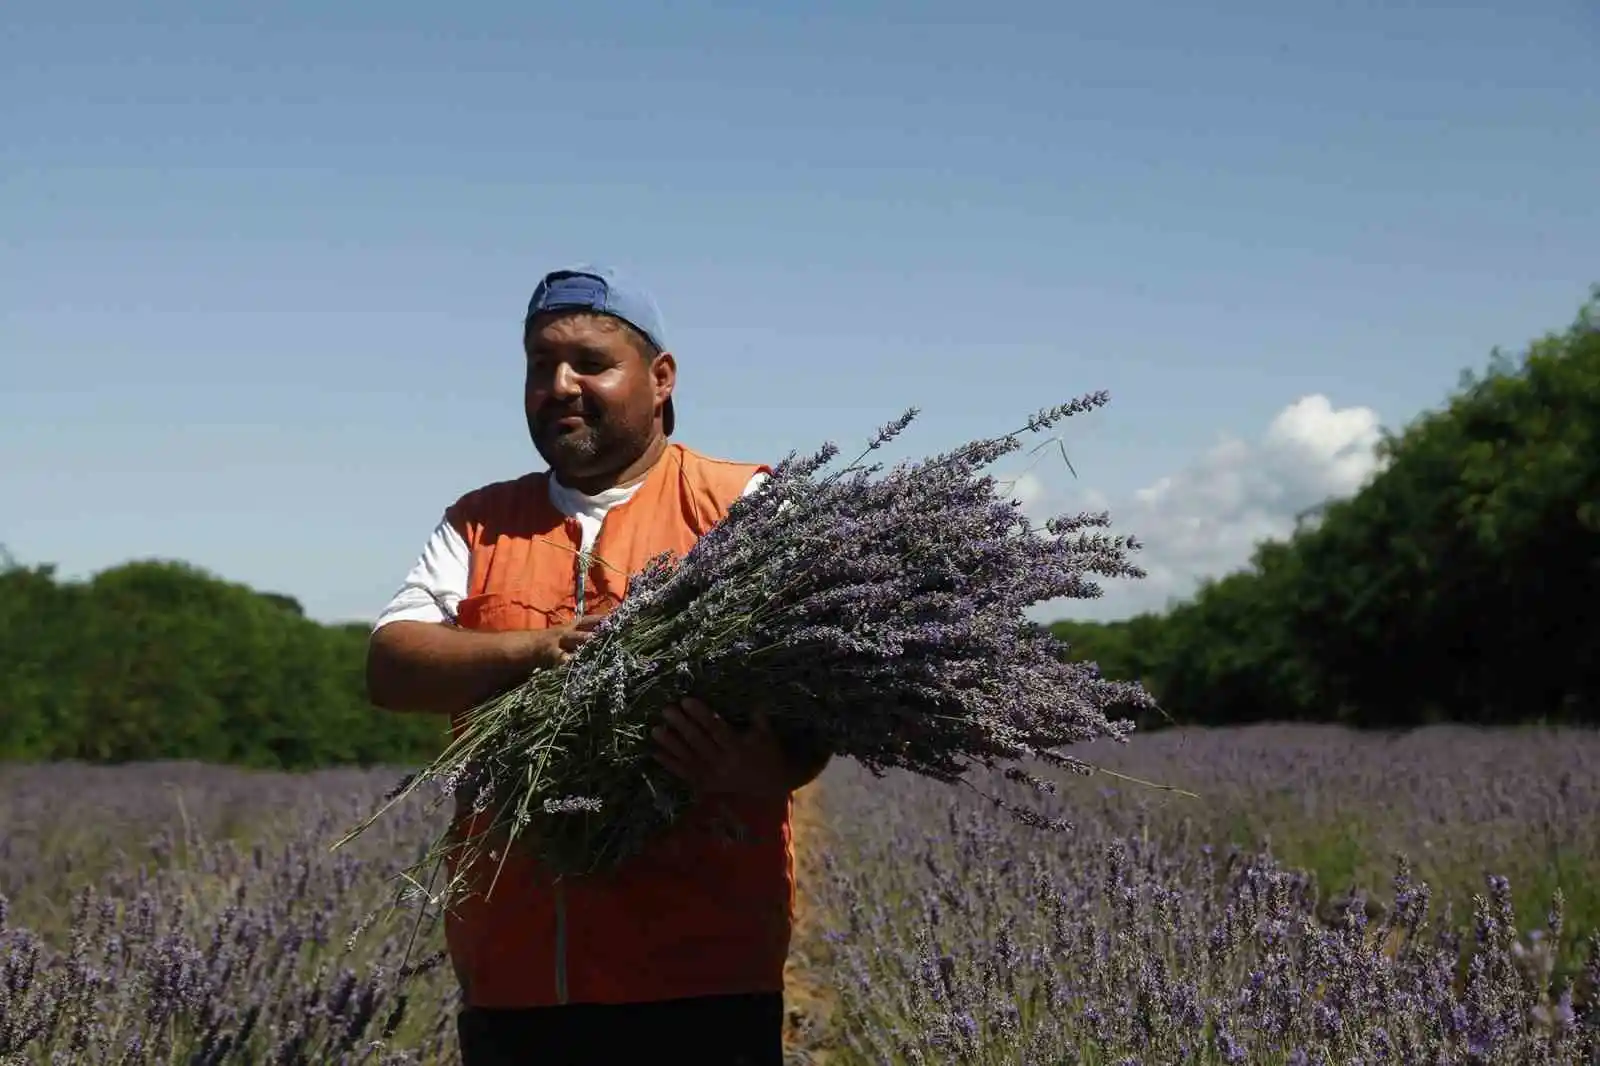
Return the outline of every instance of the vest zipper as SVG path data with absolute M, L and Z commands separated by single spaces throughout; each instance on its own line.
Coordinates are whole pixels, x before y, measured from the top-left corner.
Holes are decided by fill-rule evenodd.
M 567 911 L 563 882 L 558 879 L 555 884 L 555 914 L 556 922 L 555 945 L 555 987 L 558 1004 L 566 1005 L 569 997 L 567 964 L 568 946 Z M 585 613 L 587 573 L 590 552 L 580 548 L 575 561 L 575 615 L 580 617 Z

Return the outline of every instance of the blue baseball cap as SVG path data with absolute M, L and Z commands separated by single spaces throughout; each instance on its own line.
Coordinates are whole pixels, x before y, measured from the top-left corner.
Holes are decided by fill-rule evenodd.
M 657 349 L 666 350 L 662 317 L 655 301 L 645 289 L 623 278 L 607 267 L 579 266 L 551 271 L 542 278 L 530 299 L 524 322 L 525 330 L 536 315 L 561 310 L 587 310 L 612 316 L 625 322 L 646 336 Z M 670 396 L 663 407 L 663 432 L 670 436 L 676 423 Z

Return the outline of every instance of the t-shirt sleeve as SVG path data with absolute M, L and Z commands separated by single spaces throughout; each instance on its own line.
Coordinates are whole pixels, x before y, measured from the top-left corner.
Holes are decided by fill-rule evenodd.
M 440 520 L 398 591 L 380 613 L 373 626 L 373 631 L 395 621 L 452 622 L 460 599 L 466 596 L 469 577 L 469 550 L 464 539 L 447 515 Z
M 741 497 L 748 496 L 754 493 L 765 483 L 769 480 L 770 474 L 765 471 L 758 471 L 750 480 L 745 488 L 741 493 Z M 791 507 L 792 501 L 785 500 L 779 503 L 776 513 L 781 514 Z

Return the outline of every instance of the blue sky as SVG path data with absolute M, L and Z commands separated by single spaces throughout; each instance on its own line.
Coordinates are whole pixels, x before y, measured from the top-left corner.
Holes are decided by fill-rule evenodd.
M 575 260 L 604 260 L 645 279 L 658 294 L 680 365 L 680 437 L 701 450 L 769 459 L 831 439 L 853 444 L 911 403 L 924 408 L 904 447 L 920 454 L 1016 424 L 1033 409 L 1103 387 L 1114 402 L 1064 431 L 1079 478 L 1043 463 L 1028 492 L 1046 510 L 1105 502 L 1120 528 L 1145 538 L 1157 581 L 1066 612 L 1110 617 L 1182 592 L 1198 574 L 1230 568 L 1315 496 L 1352 487 L 1377 424 L 1398 425 L 1447 397 L 1461 370 L 1567 322 L 1600 274 L 1600 9 L 1585 0 L 1428 3 L 1129 0 L 1113 4 L 818 3 L 761 9 L 709 4 L 279 4 L 228 15 L 221 5 L 22 2 L 8 4 L 0 48 L 0 459 L 0 545 L 77 577 L 134 557 L 184 558 L 231 579 L 298 596 L 319 619 L 368 618 L 383 604 L 446 504 L 465 489 L 538 466 L 520 416 L 520 312 L 541 271 Z

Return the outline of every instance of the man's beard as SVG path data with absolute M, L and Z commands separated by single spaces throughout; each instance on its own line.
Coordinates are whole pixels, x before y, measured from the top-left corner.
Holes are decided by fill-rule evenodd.
M 631 435 L 621 428 L 586 416 L 583 427 L 562 431 L 545 423 L 535 423 L 532 435 L 536 450 L 557 475 L 585 476 L 600 472 L 612 466 L 623 467 L 631 460 L 634 442 Z M 555 416 L 548 420 L 552 422 L 563 416 Z
M 535 425 L 533 436 L 534 445 L 540 454 L 553 469 L 584 468 L 592 464 L 604 450 L 604 443 L 596 426 L 587 422 L 582 427 L 565 431 L 553 427 Z

